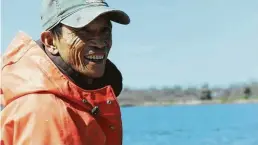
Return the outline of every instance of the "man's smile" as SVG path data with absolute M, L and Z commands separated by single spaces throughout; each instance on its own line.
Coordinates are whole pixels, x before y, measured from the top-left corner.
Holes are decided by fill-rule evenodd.
M 106 54 L 104 53 L 93 53 L 91 54 L 85 55 L 84 58 L 88 61 L 96 63 L 102 63 L 105 59 Z

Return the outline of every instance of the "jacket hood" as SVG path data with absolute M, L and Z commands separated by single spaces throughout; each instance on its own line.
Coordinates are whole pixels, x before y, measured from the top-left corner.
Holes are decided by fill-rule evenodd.
M 108 91 L 112 91 L 117 96 L 119 95 L 122 89 L 122 76 L 120 72 L 114 64 L 109 60 L 107 60 L 105 73 L 103 77 L 103 81 L 99 87 L 93 90 L 89 90 L 83 89 L 70 80 L 68 76 L 61 72 L 55 64 L 46 54 L 42 48 L 29 36 L 23 32 L 19 32 L 8 47 L 5 54 L 3 54 L 1 68 L 1 87 L 3 92 L 3 96 L 1 102 L 5 106 L 14 100 L 25 95 L 35 93 L 39 93 L 54 94 L 57 96 L 62 97 L 80 105 L 85 106 L 81 100 L 84 96 L 93 92 L 105 93 Z

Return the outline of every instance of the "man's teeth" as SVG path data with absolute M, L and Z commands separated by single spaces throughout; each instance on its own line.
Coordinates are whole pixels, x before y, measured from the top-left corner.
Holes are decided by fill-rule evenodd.
M 87 59 L 91 59 L 100 60 L 104 58 L 104 56 L 102 55 L 91 55 L 86 57 Z

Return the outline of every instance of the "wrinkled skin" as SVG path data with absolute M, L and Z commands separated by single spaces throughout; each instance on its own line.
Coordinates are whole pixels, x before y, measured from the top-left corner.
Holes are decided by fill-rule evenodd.
M 72 28 L 68 26 L 62 25 L 61 27 L 62 35 L 59 37 L 53 35 L 50 31 L 46 31 L 41 34 L 41 39 L 50 52 L 54 55 L 60 55 L 66 63 L 70 65 L 73 69 L 82 74 L 87 78 L 98 78 L 103 76 L 105 69 L 105 65 L 110 49 L 112 45 L 112 26 L 110 20 L 104 16 L 100 16 L 86 26 L 82 28 Z M 91 54 L 98 54 L 105 54 L 104 62 L 100 63 L 96 63 L 88 60 L 84 58 Z

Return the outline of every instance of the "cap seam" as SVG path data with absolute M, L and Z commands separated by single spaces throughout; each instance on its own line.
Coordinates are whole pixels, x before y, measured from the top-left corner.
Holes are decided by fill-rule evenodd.
M 61 19 L 62 20 L 71 15 L 84 8 L 85 8 L 85 6 L 81 6 L 83 7 L 79 8 L 76 10 L 66 14 L 67 15 L 63 15 L 63 13 L 59 15 Z

